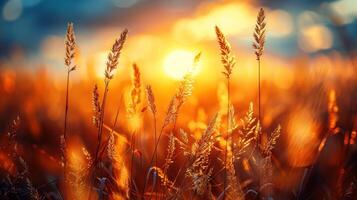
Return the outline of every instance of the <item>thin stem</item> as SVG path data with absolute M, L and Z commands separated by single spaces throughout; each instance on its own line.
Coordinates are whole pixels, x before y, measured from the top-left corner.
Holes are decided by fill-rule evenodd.
M 136 139 L 135 137 L 136 131 L 133 131 L 131 138 L 131 157 L 130 172 L 130 188 L 133 188 L 133 173 L 134 157 L 135 145 Z
M 161 128 L 159 135 L 155 144 L 154 151 L 152 156 L 150 160 L 149 166 L 152 166 L 154 159 L 157 155 L 157 151 L 158 145 L 162 135 L 163 131 L 166 126 L 165 123 Z M 144 190 L 144 194 L 145 193 L 147 185 L 145 181 L 143 192 Z
M 70 74 L 70 70 L 68 67 L 67 72 L 66 89 L 66 93 L 65 108 L 64 125 L 63 139 L 64 145 L 66 145 L 64 148 L 66 148 L 67 145 L 66 143 L 67 139 L 67 128 L 68 112 L 69 104 L 69 84 Z M 67 160 L 66 149 L 63 149 L 63 162 L 64 166 L 63 171 L 63 175 L 65 182 L 67 181 L 66 178 L 67 164 Z
M 183 165 L 180 169 L 180 170 L 175 179 L 174 183 L 176 182 L 180 172 L 183 168 L 188 168 L 186 167 L 190 165 L 187 165 L 193 163 L 191 162 L 193 161 L 189 160 L 186 159 L 185 163 Z M 184 183 L 186 176 L 183 176 L 183 179 L 181 180 L 180 187 L 178 188 L 183 188 Z M 178 189 L 175 195 L 178 195 L 179 191 Z
M 154 138 L 156 144 L 157 138 L 157 122 L 156 115 L 154 115 Z M 157 166 L 157 152 L 155 152 L 155 166 Z
M 95 165 L 97 161 L 98 162 L 99 151 L 100 149 L 102 139 L 102 135 L 104 119 L 105 110 L 106 100 L 108 92 L 109 80 L 106 80 L 105 83 L 105 88 L 102 103 L 101 108 L 101 112 L 100 123 L 98 131 L 98 140 L 96 152 L 94 162 Z
M 260 125 L 261 123 L 261 63 L 259 58 L 258 60 L 258 118 Z M 257 147 L 258 151 L 259 151 L 261 143 L 261 129 L 259 129 L 259 131 L 257 141 Z M 260 179 L 261 169 L 259 165 L 258 170 L 258 185 L 260 189 Z M 258 193 L 258 198 L 260 198 L 260 193 Z
M 164 180 L 166 180 L 166 176 L 169 166 L 170 165 L 167 165 L 164 170 Z M 172 134 L 174 134 L 176 128 L 177 120 L 177 118 L 174 122 L 173 129 L 172 130 Z M 165 190 L 164 193 L 164 199 L 165 199 L 167 194 L 167 190 Z
M 102 102 L 101 108 L 100 121 L 98 129 L 98 141 L 96 149 L 95 157 L 93 163 L 93 168 L 91 182 L 89 191 L 89 195 L 88 200 L 92 199 L 91 198 L 91 190 L 94 183 L 95 177 L 95 173 L 97 165 L 100 148 L 102 140 L 102 134 L 104 119 L 105 110 L 106 100 L 108 91 L 109 81 L 111 80 L 105 79 L 105 88 L 103 97 Z
M 69 87 L 70 71 L 68 70 L 67 74 L 66 89 L 66 93 L 65 108 L 64 125 L 64 134 L 63 132 L 64 141 L 66 141 L 67 137 L 67 120 L 69 104 Z
M 113 125 L 113 127 L 110 133 L 113 134 L 114 132 L 114 130 L 116 126 L 119 114 L 121 102 L 122 102 L 122 97 L 124 96 L 121 95 L 119 103 L 116 114 L 115 119 Z
M 153 113 L 154 130 L 154 143 L 156 143 L 157 139 L 157 122 L 156 115 L 157 114 Z M 156 181 L 154 186 L 153 184 L 153 192 L 155 192 L 155 200 L 157 200 L 157 194 L 158 192 L 156 186 Z M 158 166 L 157 159 L 157 152 L 155 152 L 155 164 L 156 168 Z M 143 192 L 143 197 L 145 197 L 145 188 Z M 151 194 L 150 199 L 151 200 L 152 196 Z
M 227 158 L 228 150 L 229 132 L 230 124 L 229 120 L 230 104 L 230 79 L 231 78 L 227 77 L 227 126 L 226 135 L 227 133 L 225 148 L 224 165 L 224 179 L 223 196 L 223 200 L 225 199 L 226 188 L 227 184 Z
M 261 121 L 261 63 L 259 59 L 258 61 L 258 117 L 260 123 Z
M 161 128 L 159 135 L 156 142 L 153 154 L 150 160 L 150 162 L 149 166 L 153 166 L 152 165 L 155 157 L 157 160 L 157 151 L 158 145 L 160 141 L 161 137 L 163 133 L 164 128 L 170 123 L 164 123 L 162 127 Z M 144 189 L 143 191 L 145 192 L 147 186 L 146 181 L 144 185 Z M 174 123 L 174 127 L 175 129 L 176 125 L 177 118 Z M 155 131 L 156 133 L 156 129 L 155 127 Z

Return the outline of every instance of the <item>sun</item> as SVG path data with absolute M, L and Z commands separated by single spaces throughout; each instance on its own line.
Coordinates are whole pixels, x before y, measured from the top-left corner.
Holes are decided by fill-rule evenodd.
M 163 62 L 163 68 L 165 73 L 170 77 L 174 79 L 179 80 L 183 78 L 186 73 L 190 70 L 193 70 L 193 74 L 197 74 L 200 67 L 199 65 L 197 66 L 193 69 L 193 63 L 195 55 L 195 53 L 190 51 L 179 49 L 181 50 L 175 50 L 169 53 L 165 58 Z

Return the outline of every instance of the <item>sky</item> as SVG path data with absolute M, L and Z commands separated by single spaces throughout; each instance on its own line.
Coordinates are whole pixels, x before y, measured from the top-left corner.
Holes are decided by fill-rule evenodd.
M 279 27 L 274 27 L 275 31 L 286 34 L 275 35 L 273 30 L 270 42 L 272 52 L 286 56 L 293 56 L 300 53 L 313 54 L 324 52 L 349 50 L 355 48 L 354 41 L 344 45 L 342 38 L 351 37 L 357 34 L 357 4 L 350 0 L 327 1 L 315 0 L 295 0 L 245 1 L 206 1 L 184 0 L 60 0 L 1 0 L 0 5 L 0 57 L 5 58 L 11 54 L 14 49 L 21 49 L 26 56 L 33 57 L 38 56 L 45 40 L 52 36 L 63 36 L 67 22 L 75 22 L 76 31 L 84 35 L 96 35 L 99 29 L 127 27 L 135 34 L 145 32 L 154 33 L 153 28 L 163 31 L 169 26 L 177 32 L 188 32 L 197 33 L 197 38 L 201 39 L 201 30 L 196 31 L 195 23 L 207 20 L 209 16 L 219 12 L 220 5 L 231 3 L 243 2 L 249 16 L 254 20 L 250 10 L 257 9 L 261 6 L 271 10 L 275 17 L 274 22 L 282 21 L 285 26 Z M 249 43 L 245 37 L 244 31 L 240 31 L 239 23 L 243 23 L 242 19 L 234 19 L 238 25 L 236 29 L 231 32 L 233 38 L 240 36 L 241 42 Z M 231 9 L 232 16 L 243 17 L 245 12 L 236 11 Z M 230 26 L 236 26 L 230 23 L 230 14 L 221 19 Z M 333 23 L 330 16 L 338 16 L 339 24 Z M 183 24 L 180 29 L 179 23 Z M 167 25 L 176 22 L 171 26 Z M 207 4 L 211 6 L 201 6 Z

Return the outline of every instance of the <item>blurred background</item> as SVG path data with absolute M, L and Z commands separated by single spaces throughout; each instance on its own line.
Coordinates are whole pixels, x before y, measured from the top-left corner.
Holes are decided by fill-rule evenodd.
M 140 68 L 144 86 L 151 83 L 155 94 L 161 122 L 170 99 L 188 68 L 192 67 L 192 61 L 195 54 L 202 52 L 201 62 L 196 70 L 193 94 L 184 106 L 179 116 L 179 125 L 193 133 L 198 132 L 205 128 L 207 121 L 224 105 L 225 85 L 214 28 L 217 24 L 227 36 L 237 60 L 237 65 L 233 72 L 232 101 L 239 119 L 247 110 L 249 102 L 257 103 L 257 63 L 252 46 L 255 21 L 260 7 L 265 8 L 267 25 L 266 45 L 262 61 L 262 123 L 264 132 L 271 132 L 278 124 L 282 125 L 282 135 L 274 154 L 280 169 L 275 181 L 281 191 L 290 191 L 297 187 L 303 172 L 302 168 L 313 165 L 321 142 L 329 130 L 329 105 L 334 101 L 337 108 L 337 133 L 325 143 L 324 150 L 318 158 L 320 165 L 315 171 L 311 189 L 324 191 L 329 187 L 333 188 L 341 166 L 355 166 L 356 139 L 357 90 L 356 67 L 357 3 L 353 0 L 298 0 L 271 0 L 267 1 L 245 0 L 238 1 L 154 0 L 60 0 L 1 0 L 0 5 L 0 129 L 3 138 L 11 122 L 18 114 L 22 120 L 19 138 L 24 156 L 29 163 L 35 185 L 39 185 L 59 173 L 59 137 L 62 132 L 65 93 L 64 38 L 68 22 L 73 22 L 78 50 L 75 59 L 77 70 L 71 74 L 69 124 L 70 134 L 73 140 L 94 152 L 96 132 L 92 123 L 91 91 L 96 82 L 103 91 L 104 69 L 108 53 L 114 41 L 126 27 L 130 32 L 111 85 L 105 123 L 112 125 L 118 106 L 121 114 L 117 131 L 125 135 L 129 133 L 132 125 L 141 127 L 140 146 L 144 158 L 150 157 L 153 147 L 145 145 L 152 137 L 151 115 L 144 113 L 140 119 L 133 122 L 127 117 L 125 107 L 129 101 L 133 62 L 137 63 Z M 345 150 L 346 140 L 352 147 Z M 164 157 L 166 145 L 161 148 Z

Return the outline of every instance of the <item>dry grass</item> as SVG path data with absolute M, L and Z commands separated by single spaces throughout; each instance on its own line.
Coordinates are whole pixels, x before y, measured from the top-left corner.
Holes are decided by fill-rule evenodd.
M 60 199 L 143 199 L 215 199 L 219 200 L 270 199 L 277 197 L 274 179 L 279 167 L 274 152 L 283 130 L 280 125 L 269 134 L 262 131 L 260 104 L 260 63 L 264 48 L 265 40 L 265 15 L 264 10 L 260 8 L 254 34 L 255 41 L 253 45 L 259 65 L 259 90 L 258 115 L 254 114 L 253 103 L 250 103 L 246 113 L 242 116 L 236 114 L 235 107 L 231 101 L 231 85 L 233 69 L 236 65 L 236 59 L 227 38 L 217 25 L 215 29 L 219 51 L 222 64 L 224 77 L 227 82 L 226 105 L 217 112 L 208 123 L 204 120 L 198 134 L 187 127 L 180 127 L 178 122 L 182 108 L 192 94 L 194 86 L 194 69 L 190 69 L 179 83 L 178 88 L 169 103 L 166 113 L 163 113 L 161 128 L 157 131 L 157 118 L 162 114 L 155 98 L 153 89 L 150 84 L 145 87 L 146 101 L 142 101 L 143 80 L 141 71 L 137 64 L 132 65 L 132 81 L 129 95 L 130 99 L 129 104 L 125 105 L 125 109 L 129 115 L 119 114 L 120 102 L 113 124 L 104 123 L 106 106 L 108 99 L 109 85 L 114 76 L 128 33 L 126 28 L 114 43 L 108 56 L 104 74 L 104 89 L 101 95 L 96 83 L 92 92 L 92 117 L 95 130 L 97 134 L 94 153 L 88 144 L 88 150 L 83 144 L 71 145 L 67 136 L 68 90 L 70 72 L 76 69 L 73 60 L 76 46 L 73 28 L 73 24 L 69 23 L 67 28 L 65 64 L 68 69 L 64 133 L 61 137 L 62 162 L 64 166 L 65 190 L 60 193 Z M 10 126 L 7 138 L 8 142 L 6 147 L 12 164 L 7 170 L 9 174 L 5 182 L 9 185 L 10 190 L 5 194 L 11 199 L 42 199 L 40 193 L 30 180 L 27 164 L 18 152 L 17 134 L 19 127 L 20 121 L 17 117 Z M 335 92 L 331 93 L 328 101 L 329 127 L 329 136 L 336 134 L 341 130 L 337 127 L 338 121 L 338 110 Z M 122 126 L 117 127 L 118 118 L 126 119 L 131 120 L 136 116 L 146 121 L 133 130 L 127 130 Z M 149 134 L 152 130 L 154 141 L 144 144 L 151 144 L 153 152 L 141 152 L 147 149 L 139 145 L 137 135 L 142 134 Z M 200 62 L 201 52 L 194 56 L 194 68 Z M 25 198 L 18 192 L 19 188 L 24 190 L 30 198 Z M 327 135 L 322 141 L 319 149 L 321 153 L 327 139 Z M 148 121 L 145 111 L 150 110 Z M 162 146 L 165 153 L 159 154 Z M 141 126 L 150 127 L 143 131 Z M 347 188 L 354 187 L 352 183 Z M 285 172 L 280 173 L 286 176 Z
M 99 155 L 102 145 L 102 137 L 104 120 L 106 103 L 109 87 L 110 80 L 113 79 L 114 75 L 113 73 L 115 69 L 116 69 L 118 64 L 121 51 L 122 50 L 128 34 L 128 30 L 126 28 L 121 34 L 119 38 L 115 41 L 112 47 L 111 51 L 108 55 L 108 59 L 106 65 L 105 71 L 104 73 L 105 77 L 104 82 L 105 83 L 102 102 L 101 101 L 100 109 L 99 108 L 95 108 L 96 110 L 100 110 L 98 131 L 98 140 L 94 159 L 92 169 L 93 167 L 91 181 L 90 188 L 92 187 L 91 185 L 94 183 L 95 179 L 95 175 L 97 167 L 97 165 L 100 159 Z M 89 195 L 88 199 L 90 200 L 91 198 L 91 188 L 89 191 Z M 97 115 L 96 118 L 98 118 Z
M 141 102 L 141 79 L 140 70 L 137 64 L 135 62 L 133 65 L 133 77 L 131 95 L 130 93 L 131 98 L 131 102 L 128 107 L 130 108 L 128 110 L 130 114 L 134 114 L 138 112 L 138 107 Z
M 99 96 L 98 87 L 96 83 L 93 89 L 92 96 L 93 118 L 93 123 L 96 128 L 99 129 L 100 121 L 101 112 Z
M 232 53 L 231 51 L 231 47 L 226 38 L 218 26 L 215 27 L 215 28 L 217 39 L 219 45 L 221 57 L 221 61 L 225 69 L 222 73 L 229 79 L 232 73 L 233 67 L 234 67 L 236 63 L 235 58 Z
M 66 182 L 67 159 L 66 157 L 67 153 L 66 151 L 67 129 L 68 114 L 69 104 L 69 91 L 70 77 L 70 73 L 76 69 L 76 65 L 73 64 L 73 60 L 75 55 L 75 51 L 76 45 L 74 32 L 73 23 L 68 23 L 67 28 L 65 39 L 65 64 L 67 68 L 67 75 L 66 90 L 65 107 L 64 126 L 64 130 L 63 135 L 60 140 L 62 149 L 62 156 L 63 168 L 64 178 Z
M 263 53 L 265 42 L 265 36 L 266 26 L 265 17 L 265 13 L 263 8 L 262 7 L 259 11 L 257 18 L 257 20 L 254 33 L 253 36 L 254 36 L 254 40 L 253 47 L 255 50 L 256 59 L 259 61 L 260 60 Z
M 221 61 L 225 69 L 225 71 L 221 72 L 225 75 L 227 82 L 227 112 L 229 116 L 230 110 L 230 80 L 233 68 L 235 66 L 236 62 L 235 58 L 232 54 L 230 45 L 221 30 L 220 30 L 217 25 L 215 28 L 217 39 L 219 45 L 221 56 Z M 223 187 L 224 185 L 223 199 L 225 199 L 225 194 L 227 183 L 227 170 L 228 148 L 228 144 L 230 139 L 231 141 L 231 138 L 229 139 L 231 127 L 230 120 L 228 116 L 227 118 L 227 130 L 226 136 L 227 134 L 225 145 L 224 164 L 225 168 L 224 181 Z

